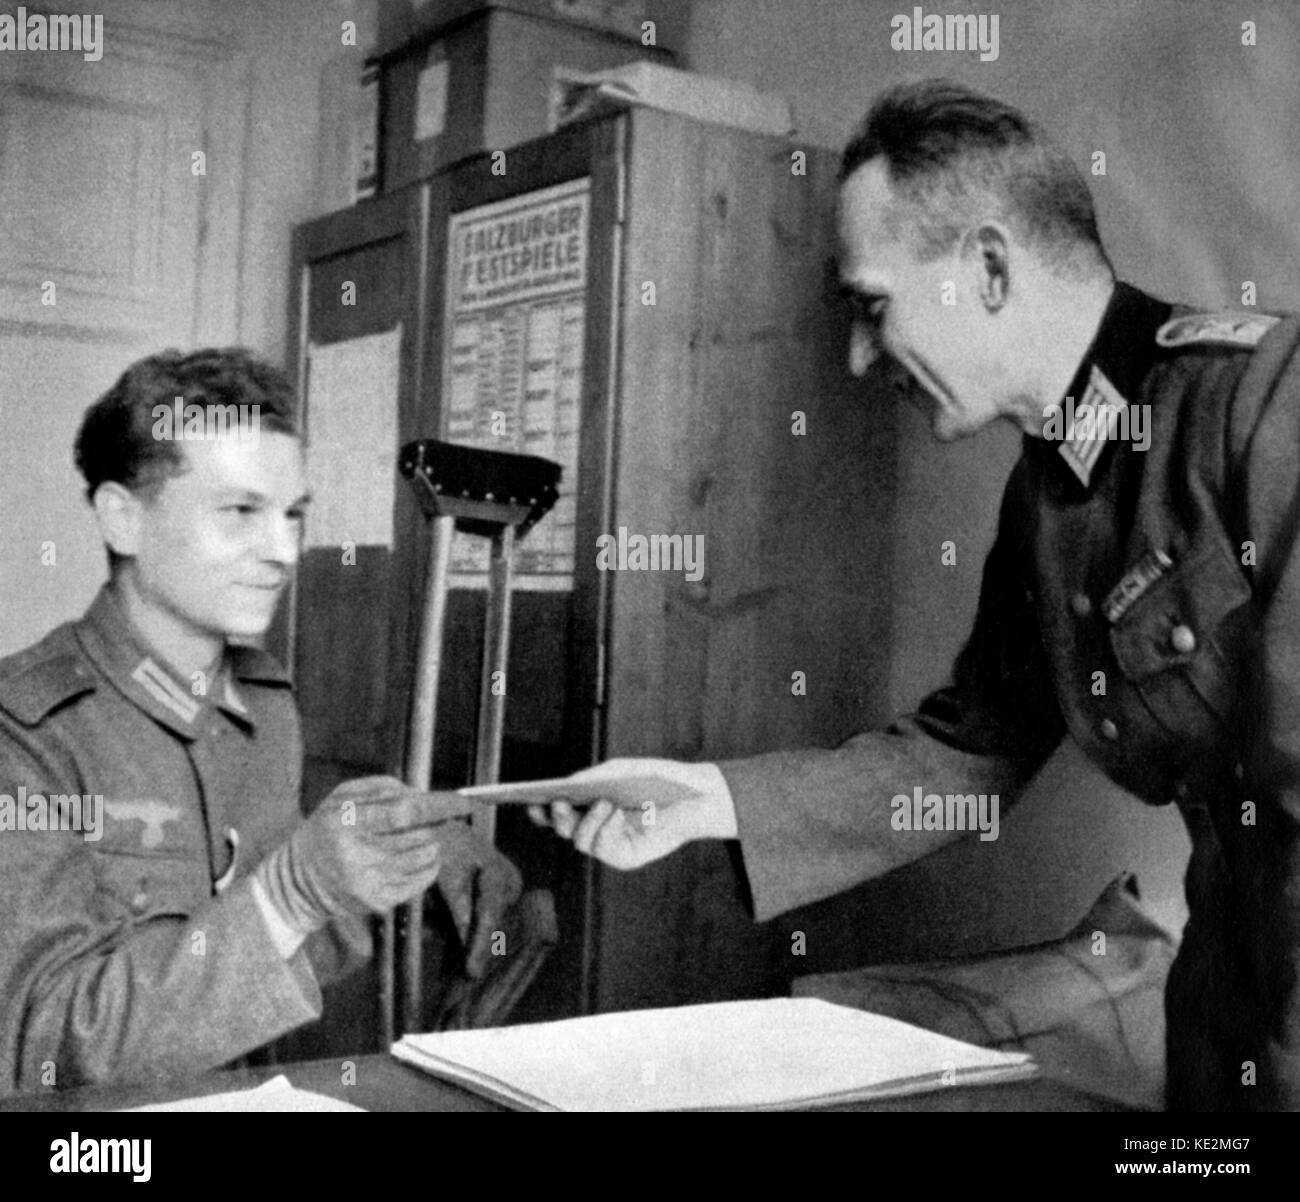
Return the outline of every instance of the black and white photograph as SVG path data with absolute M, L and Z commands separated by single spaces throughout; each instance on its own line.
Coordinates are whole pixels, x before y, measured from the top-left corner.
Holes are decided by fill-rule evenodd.
M 935 1183 L 991 1156 L 992 1114 L 1021 1114 L 1018 1151 L 996 1151 L 1002 1181 L 1078 1178 L 1260 1176 L 1285 1153 L 1275 1114 L 1300 1107 L 1300 4 L 1274 0 L 238 0 L 0 1 L 0 1116 L 32 1126 L 6 1160 L 29 1179 L 194 1186 L 193 1133 L 301 1160 L 338 1186 L 334 1140 L 458 1141 L 445 1114 L 577 1112 L 662 1159 L 658 1114 L 683 1111 L 710 1158 L 754 1132 L 709 1133 L 695 1112 L 785 1112 L 776 1140 L 876 1141 Z M 381 1112 L 367 1136 L 327 1113 Z

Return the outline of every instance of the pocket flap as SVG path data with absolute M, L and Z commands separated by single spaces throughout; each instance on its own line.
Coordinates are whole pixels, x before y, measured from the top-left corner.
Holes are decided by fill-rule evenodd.
M 1154 583 L 1109 631 L 1112 647 L 1123 672 L 1131 679 L 1139 680 L 1165 670 L 1192 662 L 1200 651 L 1216 641 L 1226 618 L 1250 599 L 1250 588 L 1243 576 L 1217 547 L 1211 547 Z

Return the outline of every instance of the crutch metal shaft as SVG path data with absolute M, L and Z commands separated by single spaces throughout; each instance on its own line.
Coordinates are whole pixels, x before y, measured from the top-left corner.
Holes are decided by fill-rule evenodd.
M 406 749 L 405 781 L 410 787 L 428 791 L 432 782 L 437 700 L 448 592 L 450 557 L 455 525 L 454 516 L 446 515 L 433 518 L 430 528 L 429 563 L 426 575 L 421 625 L 417 646 L 417 662 L 411 719 Z M 421 1000 L 423 896 L 406 904 L 403 908 L 406 921 L 404 952 L 403 1032 L 418 1028 Z M 394 1012 L 390 993 L 388 1013 Z
M 485 617 L 485 637 L 476 743 L 475 784 L 493 784 L 498 782 L 504 732 L 514 541 L 514 527 L 504 526 L 493 537 L 489 573 L 489 587 Z M 496 811 L 491 807 L 481 807 L 472 819 L 475 828 L 490 841 L 494 841 Z

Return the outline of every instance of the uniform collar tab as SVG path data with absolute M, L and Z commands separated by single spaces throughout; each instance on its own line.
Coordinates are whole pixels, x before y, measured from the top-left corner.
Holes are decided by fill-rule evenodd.
M 1129 425 L 1129 403 L 1095 362 L 1085 388 L 1076 406 L 1074 394 L 1067 396 L 1064 405 L 1049 417 L 1048 428 L 1058 424 L 1059 454 L 1085 488 L 1090 484 L 1092 472 L 1111 438 L 1124 435 Z
M 138 663 L 131 673 L 131 680 L 141 687 L 156 702 L 182 721 L 191 729 L 202 710 L 202 706 L 195 696 L 185 690 L 170 673 L 149 656 L 145 656 Z
M 1060 421 L 1058 452 L 1067 467 L 1086 489 L 1089 485 L 1108 445 L 1128 430 L 1130 399 L 1137 397 L 1149 369 L 1162 352 L 1154 337 L 1171 313 L 1173 307 L 1121 281 L 1117 281 L 1097 331 L 1065 396 L 1047 422 Z
M 209 703 L 247 727 L 255 726 L 255 707 L 250 706 L 244 684 L 290 687 L 291 682 L 284 668 L 270 654 L 251 646 L 227 645 L 221 661 L 207 674 L 198 692 L 194 681 L 182 678 L 150 651 L 132 625 L 111 585 L 105 585 L 75 630 L 86 655 L 115 686 L 143 710 L 183 737 L 196 738 L 202 713 Z
M 128 618 L 120 600 L 110 584 L 106 583 L 77 627 L 77 636 L 86 654 L 115 687 L 141 709 L 176 733 L 191 739 L 196 737 L 198 720 L 204 708 L 203 697 L 194 693 L 189 682 L 180 678 L 151 652 Z

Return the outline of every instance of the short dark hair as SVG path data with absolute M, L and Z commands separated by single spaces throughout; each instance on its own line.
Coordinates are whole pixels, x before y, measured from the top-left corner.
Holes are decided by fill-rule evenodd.
M 205 348 L 186 354 L 172 348 L 141 360 L 127 368 L 112 387 L 89 408 L 83 418 L 75 444 L 75 462 L 87 485 L 86 495 L 91 501 L 101 484 L 114 481 L 135 490 L 149 491 L 180 471 L 184 460 L 177 440 L 154 437 L 155 405 L 172 405 L 176 399 L 203 406 L 256 405 L 260 430 L 297 435 L 297 404 L 293 386 L 283 371 L 242 348 Z
M 995 215 L 1057 268 L 1078 262 L 1082 250 L 1090 268 L 1110 267 L 1101 242 L 1090 192 L 1079 169 L 1039 126 L 1012 107 L 947 79 L 930 79 L 896 85 L 879 95 L 843 153 L 840 174 L 841 183 L 868 161 L 882 158 L 893 190 L 903 205 L 922 259 L 946 254 L 971 224 L 982 216 Z

